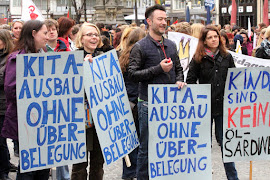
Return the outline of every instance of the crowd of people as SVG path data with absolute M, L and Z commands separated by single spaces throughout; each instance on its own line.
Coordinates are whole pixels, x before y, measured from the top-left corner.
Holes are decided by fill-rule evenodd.
M 130 25 L 105 25 L 101 23 L 94 24 L 86 22 L 77 26 L 74 20 L 63 16 L 57 20 L 48 19 L 43 22 L 36 20 L 32 20 L 25 22 L 21 20 L 14 20 L 11 29 L 6 25 L 1 25 L 0 32 L 0 119 L 0 180 L 10 179 L 8 175 L 10 171 L 17 171 L 17 180 L 45 180 L 49 178 L 50 169 L 41 170 L 24 173 L 20 173 L 20 168 L 11 163 L 6 138 L 12 139 L 14 144 L 14 155 L 19 157 L 19 147 L 16 93 L 16 58 L 18 54 L 55 52 L 83 50 L 84 60 L 92 62 L 94 57 L 113 49 L 117 51 L 137 131 L 140 142 L 140 146 L 130 153 L 131 167 L 127 167 L 123 159 L 123 167 L 122 178 L 144 180 L 149 179 L 148 168 L 148 84 L 177 84 L 178 88 L 182 88 L 188 84 L 211 84 L 211 118 L 215 123 L 216 139 L 221 145 L 223 138 L 223 100 L 227 69 L 235 67 L 232 55 L 227 50 L 236 51 L 237 43 L 241 43 L 241 50 L 243 54 L 265 59 L 270 59 L 270 28 L 262 23 L 255 28 L 251 29 L 251 33 L 237 26 L 226 25 L 222 28 L 218 25 L 205 25 L 198 23 L 181 22 L 167 27 L 167 16 L 164 7 L 160 5 L 155 5 L 148 8 L 144 14 L 148 25 L 142 24 L 138 26 L 134 23 Z M 80 179 L 102 180 L 104 174 L 103 167 L 104 161 L 95 127 L 91 125 L 86 131 L 87 162 L 77 164 L 73 164 L 71 174 L 67 166 L 57 167 L 57 179 Z M 199 40 L 196 52 L 189 65 L 189 69 L 185 83 L 183 72 L 175 43 L 167 38 L 168 31 L 183 33 L 198 38 Z M 228 180 L 237 180 L 238 176 L 234 163 L 223 163 Z M 87 107 L 87 97 L 85 102 Z M 88 165 L 89 170 L 87 174 Z

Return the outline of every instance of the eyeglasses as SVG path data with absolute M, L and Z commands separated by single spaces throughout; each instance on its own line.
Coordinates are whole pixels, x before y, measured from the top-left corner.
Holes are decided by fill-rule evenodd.
M 82 36 L 95 37 L 100 37 L 100 35 L 95 33 L 89 33 Z

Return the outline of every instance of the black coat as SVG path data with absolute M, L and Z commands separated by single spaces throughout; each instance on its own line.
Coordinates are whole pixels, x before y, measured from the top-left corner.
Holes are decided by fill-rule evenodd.
M 234 61 L 232 55 L 228 53 L 225 57 L 222 57 L 219 52 L 214 59 L 209 56 L 205 56 L 202 58 L 201 63 L 198 62 L 193 59 L 195 58 L 192 59 L 189 65 L 189 69 L 186 81 L 189 84 L 196 84 L 198 79 L 200 85 L 201 84 L 211 84 L 211 105 L 212 115 L 222 115 L 223 113 L 223 106 L 224 92 L 227 74 L 228 68 L 236 67 L 235 66 Z
M 265 59 L 270 59 L 270 56 L 267 54 L 262 46 L 261 46 L 256 50 L 255 57 Z
M 136 82 L 141 82 L 139 88 L 139 98 L 146 101 L 148 100 L 148 84 L 173 84 L 179 81 L 184 82 L 183 68 L 181 66 L 176 47 L 175 43 L 169 40 L 164 38 L 163 41 L 165 51 L 167 58 L 171 58 L 173 62 L 173 67 L 168 73 L 164 72 L 159 62 L 166 58 L 161 48 L 160 44 L 155 41 L 149 34 L 146 37 L 136 43 L 133 47 L 130 53 L 129 59 L 130 61 L 128 69 L 128 72 L 130 79 Z

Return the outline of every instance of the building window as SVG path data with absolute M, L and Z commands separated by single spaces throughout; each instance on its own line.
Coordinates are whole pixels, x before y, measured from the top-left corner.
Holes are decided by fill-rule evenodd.
M 13 0 L 13 7 L 21 7 L 21 0 Z
M 69 4 L 68 0 L 57 0 L 57 6 L 69 6 Z
M 35 0 L 33 1 L 36 6 L 41 10 L 46 10 L 47 8 L 47 1 L 41 0 Z
M 174 1 L 173 6 L 174 4 L 174 9 L 185 9 L 185 1 L 183 0 L 174 0 L 173 3 Z
M 132 6 L 132 0 L 127 0 L 126 2 L 126 6 L 127 8 L 131 8 Z
M 93 10 L 95 5 L 96 5 L 96 0 L 86 0 L 86 5 L 87 9 Z

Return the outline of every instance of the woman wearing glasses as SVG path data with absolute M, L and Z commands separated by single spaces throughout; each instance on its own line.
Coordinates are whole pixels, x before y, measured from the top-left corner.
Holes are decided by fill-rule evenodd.
M 192 60 L 189 65 L 189 69 L 186 82 L 189 84 L 196 84 L 198 79 L 199 84 L 211 84 L 211 120 L 215 122 L 215 131 L 217 131 L 217 140 L 222 144 L 223 136 L 223 101 L 225 85 L 228 68 L 235 67 L 234 63 L 233 58 L 227 51 L 223 43 L 222 42 L 220 34 L 216 27 L 210 25 L 202 29 L 197 48 L 196 52 Z M 230 180 L 238 180 L 237 172 L 235 168 L 235 164 L 233 162 L 229 163 L 224 163 L 224 167 L 226 172 L 227 178 Z M 222 145 L 220 149 L 222 150 Z
M 86 138 L 87 152 L 90 152 L 90 157 L 89 180 L 102 180 L 104 172 L 103 167 L 104 161 L 102 153 L 97 135 L 95 128 L 93 124 L 89 124 L 91 117 L 90 113 L 89 115 L 90 119 L 88 119 L 87 127 L 86 132 Z M 84 54 L 85 60 L 93 61 L 92 58 L 99 55 L 103 53 L 102 51 L 98 51 L 97 49 L 103 46 L 100 36 L 100 32 L 97 26 L 93 24 L 89 23 L 84 23 L 81 27 L 78 33 L 76 41 L 76 46 L 79 50 L 83 50 Z M 87 179 L 87 171 L 86 169 L 88 165 L 88 155 L 87 157 L 87 162 L 76 164 L 73 165 L 71 179 Z M 85 107 L 89 107 L 88 103 L 86 99 Z M 85 111 L 89 113 L 89 108 Z

